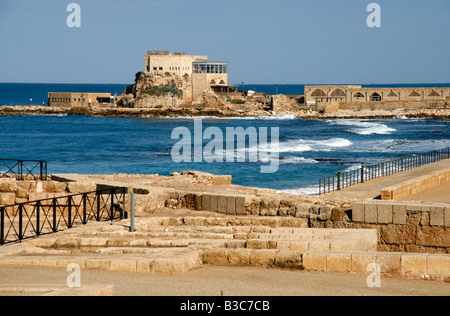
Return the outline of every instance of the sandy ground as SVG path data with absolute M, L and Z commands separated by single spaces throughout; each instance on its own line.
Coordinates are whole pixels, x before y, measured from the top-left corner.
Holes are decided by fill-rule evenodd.
M 328 273 L 283 270 L 271 268 L 206 266 L 177 276 L 169 276 L 99 271 L 81 271 L 81 284 L 114 285 L 115 296 L 188 296 L 192 297 L 205 296 L 250 296 L 254 297 L 263 296 L 450 296 L 450 284 L 445 282 L 401 279 L 382 277 L 380 288 L 368 288 L 366 280 L 369 275 Z M 70 273 L 62 269 L 43 269 L 5 268 L 1 267 L 0 272 L 0 285 L 12 284 L 17 285 L 33 284 L 42 285 L 56 284 L 64 286 Z

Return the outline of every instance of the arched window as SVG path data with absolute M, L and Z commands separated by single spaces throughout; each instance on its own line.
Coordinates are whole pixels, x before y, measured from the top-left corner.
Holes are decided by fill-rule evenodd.
M 373 93 L 370 98 L 371 101 L 373 102 L 377 102 L 381 101 L 381 95 L 380 95 L 377 93 Z
M 428 96 L 429 97 L 433 97 L 433 98 L 437 97 L 441 97 L 440 96 L 437 92 L 433 90 Z
M 341 89 L 337 89 L 332 92 L 331 97 L 341 98 L 345 98 L 346 97 L 346 93 L 342 90 Z
M 398 97 L 398 95 L 392 91 L 391 90 L 387 96 L 388 97 Z
M 221 85 L 225 85 L 226 84 L 224 80 L 221 80 L 220 83 Z
M 210 84 L 213 85 L 217 84 L 215 83 L 217 82 L 213 79 L 214 80 L 211 80 Z
M 311 95 L 313 97 L 317 97 L 319 98 L 323 97 L 327 97 L 326 96 L 325 92 L 320 89 L 316 89 Z
M 414 91 L 413 90 L 409 96 L 410 97 L 419 97 L 422 96 L 418 93 Z
M 364 95 L 362 93 L 358 92 L 359 93 L 356 93 L 354 97 L 357 98 L 364 98 Z

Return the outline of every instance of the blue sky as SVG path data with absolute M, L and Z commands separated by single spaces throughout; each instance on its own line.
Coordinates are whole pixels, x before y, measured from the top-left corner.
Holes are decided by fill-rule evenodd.
M 450 83 L 450 1 L 444 0 L 184 0 L 0 0 L 0 82 L 63 83 L 133 83 L 135 73 L 143 70 L 144 56 L 148 50 L 167 50 L 192 54 L 208 55 L 212 59 L 229 61 L 230 83 L 277 84 L 424 83 Z M 66 8 L 71 1 L 81 5 L 81 28 L 69 28 L 66 24 L 67 15 Z M 382 28 L 369 28 L 365 22 L 370 13 L 365 9 L 372 1 L 381 5 Z

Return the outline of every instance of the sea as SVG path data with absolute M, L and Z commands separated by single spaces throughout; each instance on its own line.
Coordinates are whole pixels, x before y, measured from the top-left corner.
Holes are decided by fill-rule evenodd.
M 91 174 L 157 174 L 168 176 L 175 172 L 193 170 L 223 175 L 232 175 L 234 185 L 269 188 L 293 194 L 319 194 L 319 179 L 334 175 L 340 170 L 344 172 L 359 169 L 362 163 L 368 165 L 429 151 L 450 147 L 450 121 L 400 117 L 389 119 L 317 119 L 309 120 L 297 119 L 293 116 L 253 117 L 243 119 L 210 117 L 190 118 L 185 117 L 167 118 L 141 117 L 137 118 L 117 118 L 71 115 L 0 115 L 0 159 L 44 160 L 48 162 L 48 173 L 53 174 L 68 173 Z M 194 127 L 200 120 L 204 131 L 210 127 L 222 132 L 224 139 L 229 128 L 238 128 L 270 131 L 279 130 L 279 145 L 275 153 L 279 160 L 278 170 L 274 173 L 261 173 L 261 167 L 269 165 L 267 161 L 250 162 L 250 159 L 209 162 L 206 156 L 196 160 L 194 143 L 188 153 L 192 158 L 190 162 L 178 162 L 173 158 L 172 151 L 181 142 L 176 131 L 189 131 L 193 139 L 196 131 Z M 48 92 L 105 92 L 121 94 L 127 85 L 69 84 L 34 84 L 0 83 L 0 104 L 13 105 L 30 105 L 41 105 L 46 101 Z M 244 85 L 240 88 L 269 93 L 296 94 L 302 94 L 305 85 Z M 396 85 L 400 87 L 421 86 L 450 86 L 450 85 Z M 204 137 L 202 149 L 213 141 Z M 235 151 L 236 157 L 243 154 L 246 158 L 250 157 L 248 153 Z M 6 168 L 0 164 L 0 171 Z

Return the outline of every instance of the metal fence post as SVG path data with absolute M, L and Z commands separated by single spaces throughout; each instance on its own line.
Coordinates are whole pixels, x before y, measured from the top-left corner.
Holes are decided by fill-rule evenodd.
M 87 223 L 87 204 L 86 206 L 87 199 L 87 195 L 85 194 L 83 194 L 83 224 L 86 225 Z
M 40 234 L 40 201 L 37 201 L 36 204 L 36 225 L 37 229 L 36 233 L 39 238 Z
M 20 242 L 23 238 L 23 205 L 21 204 L 19 204 L 19 210 L 18 208 L 19 216 L 19 240 Z
M 361 174 L 361 183 L 364 183 L 365 181 L 364 173 L 365 171 L 365 165 L 366 164 L 362 163 Z
M 114 219 L 114 195 L 115 191 L 113 190 L 110 191 L 111 197 L 111 209 L 110 220 L 113 221 Z
M 72 215 L 72 199 L 69 195 L 68 200 L 68 227 L 69 229 L 72 228 L 72 223 L 71 219 Z
M 341 190 L 341 170 L 339 170 L 338 173 L 337 178 L 338 176 L 337 181 L 337 190 Z
M 5 213 L 5 209 L 6 208 L 2 207 L 0 209 L 0 245 L 4 245 L 5 241 L 5 237 L 4 232 L 5 234 L 4 227 L 5 223 L 4 222 Z
M 57 215 L 56 217 L 57 209 L 56 211 L 57 205 L 57 200 L 55 197 L 53 200 L 53 232 L 56 233 L 57 231 Z
M 133 191 L 131 194 L 131 199 L 130 216 L 130 232 L 135 232 L 135 194 Z

